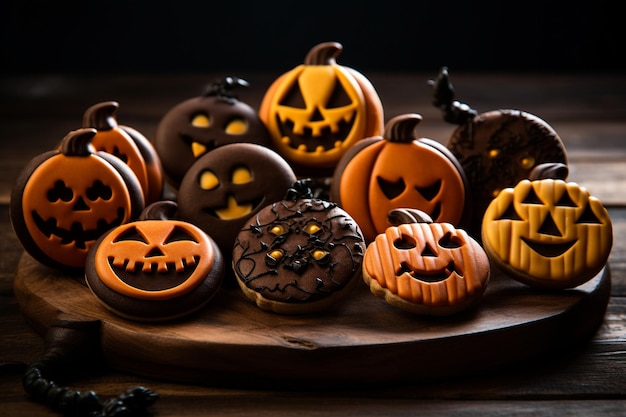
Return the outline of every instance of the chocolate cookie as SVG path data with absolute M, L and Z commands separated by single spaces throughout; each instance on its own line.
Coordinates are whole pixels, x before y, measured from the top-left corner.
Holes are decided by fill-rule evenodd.
M 167 112 L 158 124 L 154 139 L 154 144 L 169 182 L 174 188 L 178 187 L 186 172 L 197 158 L 214 149 L 227 144 L 243 142 L 270 146 L 270 137 L 266 127 L 260 119 L 256 111 L 247 103 L 238 99 L 232 90 L 236 88 L 249 86 L 246 80 L 235 77 L 227 77 L 210 85 L 203 95 L 186 100 L 176 105 Z
M 299 181 L 287 194 L 285 198 L 264 208 L 249 220 L 237 236 L 232 255 L 232 265 L 239 285 L 246 297 L 265 310 L 288 314 L 296 314 L 317 312 L 338 305 L 339 300 L 346 296 L 361 273 L 361 267 L 365 246 L 363 237 L 357 224 L 350 215 L 334 203 L 313 198 L 307 182 Z
M 491 201 L 502 189 L 515 186 L 520 180 L 540 177 L 545 178 L 547 173 L 543 168 L 548 164 L 567 166 L 566 149 L 560 137 L 548 123 L 536 116 L 525 111 L 510 109 L 494 110 L 479 114 L 468 106 L 453 100 L 454 94 L 448 79 L 447 70 L 443 69 L 435 85 L 435 104 L 443 110 L 445 119 L 459 125 L 445 144 L 460 162 L 468 179 L 473 197 L 473 226 L 470 232 L 480 238 L 480 225 L 484 212 Z M 563 177 L 560 170 L 558 176 Z M 541 174 L 535 171 L 542 170 Z
M 280 200 L 296 179 L 294 172 L 285 160 L 275 152 L 258 144 L 244 143 L 236 143 L 222 146 L 200 157 L 191 167 L 183 178 L 178 194 L 178 212 L 181 219 L 197 225 L 214 239 L 224 254 L 230 254 L 237 235 L 248 219 L 264 207 L 272 202 Z

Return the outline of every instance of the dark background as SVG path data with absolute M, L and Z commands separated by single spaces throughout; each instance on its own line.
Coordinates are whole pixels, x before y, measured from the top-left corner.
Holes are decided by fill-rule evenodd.
M 61 1 L 40 2 L 9 0 L 4 2 L 1 11 L 1 54 L 3 74 L 49 73 L 136 73 L 207 72 L 233 69 L 283 71 L 301 63 L 309 49 L 317 43 L 333 40 L 342 43 L 344 50 L 337 62 L 364 71 L 435 71 L 445 65 L 456 71 L 564 72 L 624 72 L 623 56 L 626 49 L 625 20 L 616 3 L 611 7 L 607 1 L 569 2 L 524 2 L 364 1 L 231 1 L 171 2 Z

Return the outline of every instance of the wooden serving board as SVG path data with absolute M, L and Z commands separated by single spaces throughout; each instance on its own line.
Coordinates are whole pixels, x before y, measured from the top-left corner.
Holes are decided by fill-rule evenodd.
M 591 337 L 603 319 L 610 294 L 610 274 L 608 265 L 590 281 L 574 289 L 558 291 L 543 291 L 524 286 L 496 270 L 477 309 L 448 318 L 425 318 L 401 311 L 371 294 L 365 284 L 359 285 L 340 307 L 323 315 L 286 316 L 263 311 L 245 299 L 238 288 L 225 288 L 201 311 L 174 322 L 162 323 L 140 323 L 121 318 L 106 310 L 87 288 L 81 276 L 69 276 L 41 265 L 24 252 L 20 260 L 14 283 L 15 294 L 25 317 L 36 330 L 44 334 L 60 316 L 69 315 L 78 320 L 101 320 L 101 346 L 109 366 L 148 377 L 188 383 L 266 387 L 268 383 L 331 384 L 369 385 L 404 380 L 429 380 L 480 372 L 563 349 L 569 351 L 573 345 Z

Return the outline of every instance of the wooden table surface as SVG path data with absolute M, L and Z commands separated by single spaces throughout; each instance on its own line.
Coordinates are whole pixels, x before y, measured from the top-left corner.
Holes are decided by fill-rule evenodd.
M 525 110 L 542 118 L 553 126 L 565 143 L 570 165 L 570 180 L 583 185 L 604 202 L 613 220 L 614 242 L 609 262 L 612 280 L 611 296 L 604 321 L 590 341 L 572 347 L 569 351 L 547 352 L 545 356 L 485 373 L 425 382 L 406 382 L 372 387 L 312 388 L 265 386 L 253 389 L 216 383 L 206 386 L 188 385 L 147 378 L 112 369 L 75 378 L 66 384 L 77 390 L 93 390 L 104 398 L 117 395 L 131 386 L 146 386 L 160 394 L 161 398 L 151 409 L 156 416 L 201 416 L 385 415 L 463 416 L 476 415 L 622 416 L 626 413 L 626 242 L 623 237 L 626 233 L 626 76 L 611 74 L 456 74 L 452 69 L 451 78 L 458 100 L 468 103 L 480 112 L 504 108 Z M 234 75 L 249 80 L 251 88 L 239 92 L 239 97 L 257 109 L 265 90 L 278 74 L 234 73 L 228 74 L 203 74 L 143 76 L 51 76 L 6 77 L 0 80 L 0 372 L 0 409 L 3 416 L 52 416 L 58 413 L 30 400 L 20 383 L 26 365 L 38 359 L 43 351 L 43 339 L 24 320 L 13 292 L 13 280 L 22 249 L 11 228 L 8 215 L 10 191 L 21 168 L 33 157 L 54 147 L 67 132 L 81 126 L 83 111 L 99 101 L 114 100 L 119 101 L 118 122 L 135 128 L 151 138 L 160 118 L 175 104 L 200 94 L 207 83 L 223 75 Z M 366 74 L 378 91 L 385 109 L 385 119 L 407 112 L 419 113 L 425 118 L 418 128 L 421 135 L 445 143 L 455 127 L 442 121 L 441 114 L 431 104 L 431 89 L 426 80 L 436 77 L 436 69 L 432 74 L 416 73 L 391 74 L 385 73 Z

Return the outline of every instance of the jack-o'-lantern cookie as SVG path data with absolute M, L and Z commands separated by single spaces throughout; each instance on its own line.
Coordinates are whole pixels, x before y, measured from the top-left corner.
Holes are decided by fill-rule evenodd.
M 181 317 L 196 311 L 213 299 L 220 287 L 224 276 L 224 262 L 221 252 L 213 240 L 199 228 L 187 222 L 173 219 L 176 211 L 176 203 L 170 201 L 154 202 L 146 208 L 140 219 L 117 227 L 101 237 L 89 252 L 85 269 L 86 282 L 93 293 L 106 308 L 123 317 L 140 321 L 163 321 Z
M 383 233 L 388 226 L 387 215 L 393 208 L 414 208 L 426 212 L 435 222 L 446 222 L 462 227 L 468 217 L 469 190 L 463 170 L 457 160 L 444 146 L 433 140 L 417 136 L 416 127 L 423 118 L 418 114 L 404 114 L 392 118 L 386 125 L 384 135 L 363 140 L 351 148 L 342 158 L 335 171 L 331 188 L 331 200 L 337 202 L 359 223 L 367 242 L 371 242 L 378 234 Z
M 230 254 L 236 237 L 248 218 L 272 202 L 280 200 L 296 179 L 294 172 L 286 161 L 277 152 L 257 144 L 247 143 L 236 143 L 222 146 L 198 158 L 183 178 L 178 193 L 178 212 L 181 219 L 197 225 L 214 239 L 224 254 Z
M 293 167 L 299 177 L 323 177 L 332 175 L 335 166 L 343 154 L 353 145 L 364 138 L 381 134 L 383 129 L 383 110 L 381 101 L 371 82 L 362 74 L 351 68 L 337 64 L 336 59 L 343 49 L 342 45 L 336 42 L 327 42 L 316 45 L 309 51 L 303 63 L 277 78 L 266 92 L 260 107 L 259 116 L 268 127 L 273 142 L 273 146 Z
M 307 180 L 299 180 L 287 193 L 285 198 L 266 207 L 249 219 L 238 235 L 233 249 L 232 264 L 239 285 L 246 297 L 265 310 L 288 314 L 312 313 L 330 308 L 346 296 L 360 275 L 365 244 L 358 226 L 351 216 L 334 203 L 312 197 L 312 193 Z
M 149 204 L 158 200 L 162 197 L 163 187 L 163 175 L 160 161 L 156 151 L 149 140 L 142 134 L 131 127 L 118 124 L 116 114 L 120 104 L 114 101 L 108 101 L 95 104 L 87 109 L 83 116 L 83 128 L 95 128 L 97 132 L 91 142 L 97 151 L 102 151 L 110 153 L 118 157 L 130 167 L 138 178 L 143 190 L 145 203 Z
M 485 112 L 480 114 L 469 106 L 454 100 L 454 92 L 449 80 L 447 69 L 443 68 L 434 84 L 434 104 L 442 110 L 446 121 L 459 125 L 448 140 L 446 146 L 460 162 L 467 177 L 472 193 L 473 228 L 469 231 L 480 238 L 480 225 L 485 211 L 490 202 L 502 189 L 515 186 L 521 179 L 546 178 L 546 172 L 536 173 L 550 163 L 559 169 L 554 172 L 563 180 L 563 173 L 567 171 L 567 159 L 565 146 L 557 133 L 548 123 L 536 116 L 524 111 L 512 109 L 502 109 Z
M 517 280 L 535 287 L 558 289 L 575 287 L 594 277 L 606 265 L 612 246 L 613 237 L 611 220 L 606 209 L 599 200 L 591 195 L 588 190 L 575 183 L 551 179 L 533 180 L 522 180 L 515 187 L 503 189 L 490 204 L 485 213 L 482 226 L 482 243 L 494 263 Z
M 490 277 L 490 265 L 488 256 L 478 242 L 471 237 L 465 230 L 459 229 L 448 223 L 433 222 L 424 212 L 412 209 L 394 209 L 389 214 L 390 226 L 368 246 L 363 263 L 363 279 L 373 294 L 384 299 L 391 305 L 410 312 L 423 315 L 442 316 L 454 314 L 474 306 L 482 297 Z
M 100 236 L 112 228 L 136 219 L 144 207 L 143 191 L 137 178 L 131 169 L 118 158 L 106 152 L 96 152 L 90 142 L 96 133 L 95 129 L 85 128 L 69 132 L 61 142 L 59 148 L 42 154 L 32 159 L 23 169 L 19 175 L 11 195 L 10 215 L 13 228 L 24 249 L 37 260 L 45 265 L 66 269 L 83 269 L 88 250 Z
M 222 80 L 211 83 L 203 95 L 185 100 L 169 110 L 160 121 L 155 132 L 154 144 L 161 159 L 166 176 L 173 187 L 177 189 L 188 168 L 202 155 L 223 145 L 242 142 L 247 143 L 254 143 L 269 147 L 271 143 L 269 134 L 266 127 L 252 107 L 234 94 L 234 89 L 248 86 L 248 82 L 238 77 L 227 77 Z

